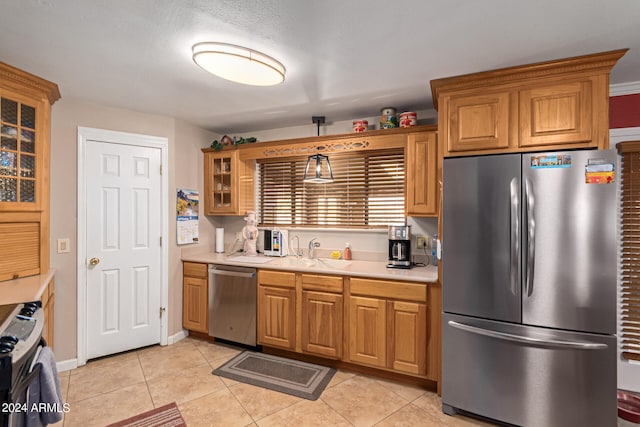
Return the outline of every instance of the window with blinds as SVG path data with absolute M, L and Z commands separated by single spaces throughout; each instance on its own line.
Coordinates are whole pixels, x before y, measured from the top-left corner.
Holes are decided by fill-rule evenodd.
M 266 160 L 258 160 L 258 198 L 257 205 L 262 226 L 282 226 L 359 227 L 368 228 L 385 227 L 391 223 L 404 223 L 404 153 L 402 149 L 375 151 L 329 156 L 335 182 L 324 184 L 304 183 L 303 178 L 307 157 Z
M 640 361 L 640 141 L 620 142 L 617 147 L 622 159 L 621 200 L 621 237 L 622 241 L 621 272 L 622 276 L 621 291 L 621 341 L 622 357 L 628 360 Z

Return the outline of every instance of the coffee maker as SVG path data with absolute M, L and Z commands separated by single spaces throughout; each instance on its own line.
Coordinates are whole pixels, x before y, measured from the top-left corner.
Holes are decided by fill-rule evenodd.
M 403 268 L 407 269 L 412 268 L 411 253 L 411 240 L 410 225 L 390 225 L 388 231 L 389 246 L 388 259 L 389 261 L 387 265 L 388 268 Z

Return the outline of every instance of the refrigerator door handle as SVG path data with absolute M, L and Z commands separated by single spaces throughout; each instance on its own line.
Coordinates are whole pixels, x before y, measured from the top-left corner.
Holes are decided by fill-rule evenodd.
M 569 349 L 594 350 L 600 350 L 608 348 L 607 344 L 582 341 L 571 341 L 547 339 L 543 339 L 531 337 L 496 331 L 469 325 L 450 320 L 447 325 L 468 332 L 500 339 L 525 344 L 551 347 Z
M 519 246 L 519 232 L 520 228 L 519 215 L 519 191 L 520 187 L 517 178 L 514 177 L 510 182 L 510 265 L 510 286 L 512 294 L 516 296 L 516 290 L 520 275 L 518 258 Z
M 527 250 L 526 265 L 526 280 L 525 284 L 527 292 L 527 296 L 531 296 L 533 292 L 535 255 L 535 226 L 536 228 L 534 213 L 535 200 L 532 183 L 529 179 L 525 179 L 526 223 L 526 237 L 527 241 L 526 246 Z

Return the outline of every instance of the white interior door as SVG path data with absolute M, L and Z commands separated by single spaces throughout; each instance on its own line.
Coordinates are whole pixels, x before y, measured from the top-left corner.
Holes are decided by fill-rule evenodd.
M 161 299 L 162 253 L 161 152 L 160 148 L 86 140 L 86 269 L 87 358 L 94 358 L 161 342 Z

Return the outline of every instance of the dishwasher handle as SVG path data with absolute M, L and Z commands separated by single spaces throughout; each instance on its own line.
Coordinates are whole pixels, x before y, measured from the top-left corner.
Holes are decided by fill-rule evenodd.
M 253 278 L 257 277 L 255 272 L 248 273 L 235 271 L 225 270 L 213 269 L 209 269 L 209 273 L 211 274 L 225 276 L 239 277 L 246 278 Z

